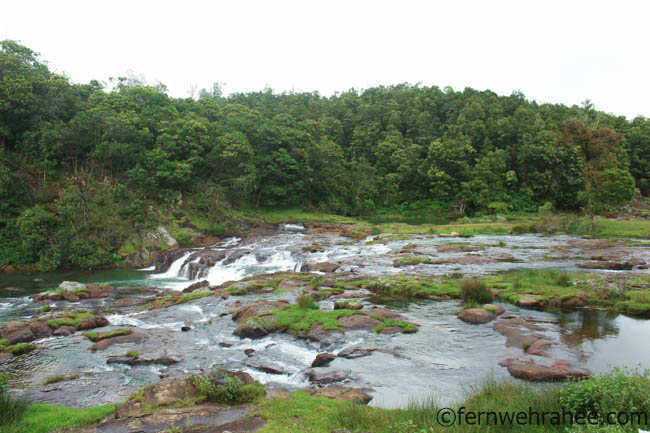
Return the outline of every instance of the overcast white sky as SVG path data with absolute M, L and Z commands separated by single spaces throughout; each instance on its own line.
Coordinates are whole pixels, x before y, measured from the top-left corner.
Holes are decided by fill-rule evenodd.
M 0 38 L 17 40 L 38 52 L 54 71 L 65 73 L 75 82 L 102 81 L 134 71 L 145 76 L 149 83 L 164 82 L 172 96 L 188 96 L 192 86 L 209 87 L 215 81 L 226 82 L 225 93 L 260 90 L 267 86 L 275 90 L 318 91 L 325 96 L 343 90 L 409 82 L 441 87 L 488 89 L 506 95 L 520 89 L 528 99 L 572 105 L 590 98 L 598 109 L 632 118 L 638 115 L 650 116 L 650 0 L 615 0 L 461 1 L 307 1 L 140 1 L 65 1 L 3 0 L 0 9 Z

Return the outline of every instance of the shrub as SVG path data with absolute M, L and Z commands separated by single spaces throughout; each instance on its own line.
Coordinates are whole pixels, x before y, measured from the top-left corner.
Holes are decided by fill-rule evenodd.
M 297 299 L 297 303 L 300 309 L 313 309 L 317 310 L 319 308 L 318 307 L 313 297 L 310 295 L 301 294 Z
M 493 299 L 493 295 L 490 289 L 489 290 L 484 282 L 477 279 L 466 279 L 461 282 L 460 286 L 461 298 L 464 303 L 473 303 L 482 304 L 491 302 Z
M 224 373 L 221 376 L 221 380 L 211 375 L 193 375 L 189 377 L 190 382 L 197 390 L 201 396 L 210 401 L 228 404 L 235 404 L 251 402 L 256 400 L 265 394 L 265 386 L 260 384 L 254 385 L 242 385 L 240 380 L 236 377 L 232 377 Z
M 560 401 L 567 410 L 576 413 L 597 413 L 601 422 L 606 422 L 605 416 L 608 412 L 627 413 L 639 412 L 650 413 L 650 371 L 646 370 L 642 373 L 636 370 L 615 368 L 609 373 L 595 376 L 577 383 L 573 383 L 560 391 Z

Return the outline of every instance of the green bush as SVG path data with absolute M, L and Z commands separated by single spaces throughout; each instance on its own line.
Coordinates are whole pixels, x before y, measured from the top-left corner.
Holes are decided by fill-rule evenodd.
M 310 295 L 301 294 L 297 299 L 297 303 L 300 309 L 318 309 L 318 307 L 313 297 Z
M 464 303 L 471 303 L 482 304 L 491 302 L 493 299 L 493 292 L 486 286 L 485 282 L 475 279 L 466 279 L 461 282 L 460 286 L 461 298 Z
M 574 413 L 597 413 L 600 421 L 606 422 L 605 416 L 610 412 L 623 413 L 643 412 L 649 415 L 650 411 L 650 371 L 646 370 L 642 372 L 625 368 L 614 368 L 613 372 L 595 376 L 577 383 L 573 383 L 560 391 L 560 401 L 563 407 Z
M 254 385 L 242 385 L 240 380 L 236 377 L 232 377 L 224 373 L 221 376 L 221 380 L 213 375 L 193 375 L 189 377 L 190 382 L 197 390 L 201 396 L 210 401 L 228 404 L 237 404 L 251 402 L 256 400 L 265 394 L 265 386 L 260 384 Z

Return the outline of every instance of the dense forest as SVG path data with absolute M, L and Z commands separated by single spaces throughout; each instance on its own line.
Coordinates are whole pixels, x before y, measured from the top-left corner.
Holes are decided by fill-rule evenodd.
M 365 215 L 387 208 L 445 212 L 451 216 L 533 211 L 547 203 L 559 210 L 594 212 L 630 199 L 636 186 L 644 195 L 650 194 L 650 120 L 642 117 L 631 120 L 598 111 L 587 101 L 580 106 L 535 103 L 518 91 L 508 96 L 467 88 L 462 91 L 408 84 L 342 92 L 326 98 L 316 93 L 275 93 L 271 90 L 223 96 L 220 85 L 201 90 L 196 98 L 171 98 L 162 84 L 151 86 L 131 78 L 118 78 L 109 83 L 74 84 L 64 76 L 51 72 L 35 52 L 13 41 L 3 41 L 0 56 L 0 264 L 37 264 L 42 270 L 66 266 L 93 266 L 116 262 L 130 246 L 132 234 L 156 226 L 164 215 L 191 215 L 194 226 L 214 236 L 225 232 L 224 213 L 231 208 L 303 207 L 345 215 Z

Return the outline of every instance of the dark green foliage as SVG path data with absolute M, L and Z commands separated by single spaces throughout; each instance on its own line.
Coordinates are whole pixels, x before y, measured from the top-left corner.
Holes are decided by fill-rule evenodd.
M 629 414 L 636 412 L 645 413 L 646 422 L 640 425 L 630 425 L 635 432 L 638 426 L 645 430 L 650 416 L 650 372 L 646 370 L 642 372 L 635 370 L 614 368 L 610 373 L 594 376 L 586 380 L 571 385 L 560 390 L 560 401 L 563 407 L 574 413 L 588 413 L 593 412 L 598 414 L 600 422 L 605 423 L 607 413 L 612 412 Z
M 369 215 L 383 208 L 417 215 L 431 213 L 441 217 L 531 211 L 548 202 L 558 210 L 595 209 L 595 205 L 616 206 L 630 198 L 631 180 L 645 193 L 650 192 L 650 120 L 640 117 L 631 122 L 585 107 L 540 104 L 527 101 L 521 93 L 505 96 L 467 88 L 462 91 L 406 84 L 344 92 L 328 98 L 312 93 L 255 92 L 225 96 L 219 91 L 202 91 L 200 100 L 170 98 L 162 87 L 120 79 L 114 89 L 106 92 L 98 82 L 72 84 L 64 77 L 51 72 L 33 51 L 12 41 L 3 41 L 0 60 L 0 264 L 36 264 L 43 271 L 60 267 L 93 267 L 120 262 L 116 253 L 134 231 L 139 234 L 160 224 L 164 213 L 186 213 L 196 217 L 201 234 L 220 235 L 234 231 L 225 218 L 230 209 L 240 207 L 303 207 L 346 215 Z M 575 120 L 597 118 L 611 130 Z M 192 241 L 186 231 L 178 230 L 179 241 L 186 246 Z
M 461 298 L 464 303 L 470 303 L 483 304 L 491 302 L 493 299 L 493 292 L 486 286 L 485 282 L 477 279 L 466 279 L 461 282 L 460 287 Z
M 190 376 L 189 380 L 203 398 L 209 401 L 228 404 L 239 404 L 252 402 L 264 396 L 265 392 L 265 386 L 258 383 L 255 385 L 243 385 L 237 377 L 232 377 L 227 374 L 222 374 L 220 378 L 213 375 L 205 374 L 203 375 L 194 375 Z

